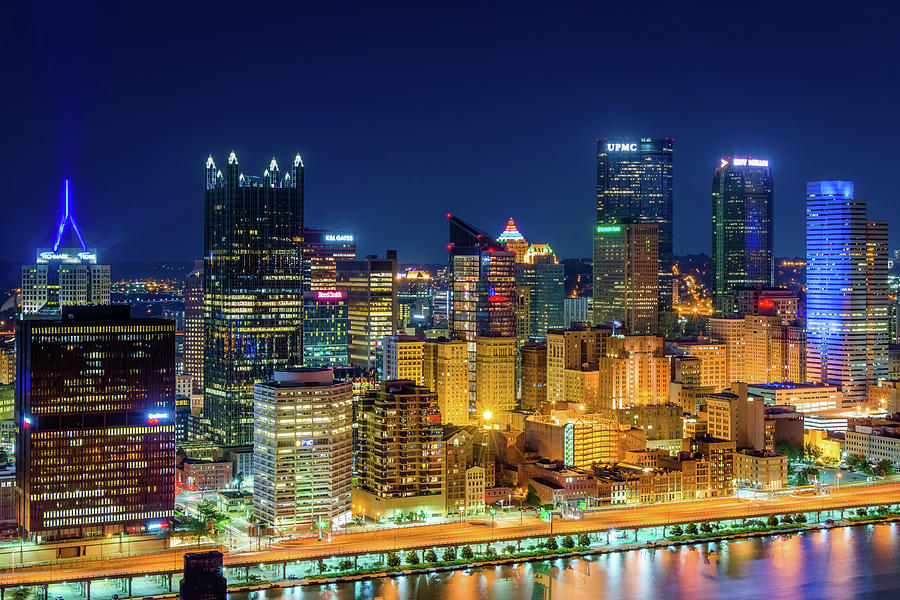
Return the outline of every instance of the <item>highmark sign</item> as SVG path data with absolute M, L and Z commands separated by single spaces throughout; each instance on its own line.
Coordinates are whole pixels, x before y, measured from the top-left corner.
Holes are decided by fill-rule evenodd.
M 613 152 L 624 151 L 638 151 L 638 143 L 607 143 L 606 145 L 607 151 Z

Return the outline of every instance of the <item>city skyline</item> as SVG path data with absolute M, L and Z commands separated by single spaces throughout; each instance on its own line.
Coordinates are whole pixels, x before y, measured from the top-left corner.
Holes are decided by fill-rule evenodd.
M 266 30 L 242 27 L 240 51 L 204 42 L 213 33 L 225 39 L 236 26 L 222 16 L 190 6 L 162 44 L 154 35 L 162 26 L 152 18 L 133 19 L 126 8 L 69 15 L 64 8 L 39 22 L 26 6 L 10 20 L 22 23 L 22 32 L 6 41 L 30 59 L 13 68 L 13 78 L 21 74 L 28 106 L 13 98 L 10 138 L 23 140 L 0 155 L 8 169 L 25 176 L 12 178 L 4 199 L 9 218 L 23 225 L 10 232 L 2 260 L 23 262 L 33 247 L 47 244 L 63 178 L 72 178 L 74 209 L 101 254 L 131 261 L 189 260 L 201 254 L 202 213 L 196 164 L 210 153 L 232 148 L 260 165 L 275 155 L 283 164 L 299 150 L 309 166 L 307 222 L 316 226 L 358 232 L 360 254 L 381 253 L 388 245 L 375 233 L 402 217 L 418 226 L 397 248 L 400 261 L 441 262 L 443 245 L 431 243 L 442 232 L 445 211 L 468 215 L 482 210 L 479 222 L 493 230 L 513 215 L 526 236 L 548 241 L 562 258 L 590 256 L 590 234 L 574 235 L 571 222 L 591 222 L 595 179 L 593 141 L 598 136 L 669 136 L 675 138 L 675 254 L 710 252 L 707 210 L 709 175 L 721 156 L 737 153 L 769 157 L 776 181 L 775 221 L 801 222 L 806 181 L 852 178 L 875 219 L 890 218 L 891 183 L 871 157 L 891 158 L 896 124 L 884 99 L 895 96 L 886 36 L 878 34 L 886 20 L 869 21 L 862 9 L 840 15 L 849 39 L 838 49 L 823 49 L 811 43 L 834 16 L 823 6 L 813 14 L 788 6 L 770 23 L 732 19 L 754 57 L 740 63 L 766 84 L 739 92 L 727 83 L 736 57 L 720 50 L 733 33 L 713 26 L 736 8 L 719 7 L 717 17 L 690 11 L 612 9 L 603 45 L 628 47 L 639 32 L 672 46 L 671 67 L 649 79 L 642 70 L 660 58 L 653 49 L 641 49 L 609 66 L 609 78 L 593 75 L 602 47 L 592 32 L 604 22 L 589 8 L 523 10 L 514 16 L 489 7 L 481 15 L 487 26 L 466 20 L 471 38 L 462 46 L 455 34 L 467 12 L 398 14 L 389 9 L 372 23 L 363 10 L 349 18 L 322 8 L 285 16 Z M 223 102 L 206 82 L 201 64 L 215 65 L 224 50 L 245 71 L 270 62 L 290 65 L 292 56 L 316 57 L 316 65 L 306 65 L 302 88 L 287 82 L 281 97 L 245 92 Z M 849 98 L 809 97 L 824 71 L 858 91 Z M 774 231 L 776 256 L 803 256 L 802 239 L 783 227 Z M 341 44 L 333 44 L 311 25 L 342 23 Z M 78 40 L 107 37 L 126 51 L 110 54 L 100 42 L 77 44 Z M 35 156 L 49 157 L 56 167 L 35 178 Z M 190 91 L 192 102 L 170 108 L 176 90 Z M 45 68 L 48 76 L 35 81 L 16 69 Z M 278 36 L 291 30 L 303 17 L 302 35 Z M 548 198 L 564 209 L 543 214 Z M 402 51 L 414 42 L 421 48 L 414 58 Z M 59 89 L 84 89 L 59 101 Z M 439 177 L 450 165 L 456 177 Z

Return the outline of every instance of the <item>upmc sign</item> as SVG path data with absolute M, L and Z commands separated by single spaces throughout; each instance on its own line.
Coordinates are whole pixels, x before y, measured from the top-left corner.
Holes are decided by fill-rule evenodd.
M 638 143 L 607 143 L 606 146 L 608 151 L 612 152 L 621 151 L 638 151 Z

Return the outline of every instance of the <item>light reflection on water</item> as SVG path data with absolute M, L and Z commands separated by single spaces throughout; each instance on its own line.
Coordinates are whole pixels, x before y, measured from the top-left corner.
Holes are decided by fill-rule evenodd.
M 746 539 L 725 542 L 614 553 L 582 559 L 529 562 L 488 568 L 381 579 L 365 582 L 300 587 L 247 594 L 230 594 L 229 600 L 352 600 L 382 597 L 386 600 L 504 599 L 527 600 L 615 598 L 625 600 L 666 599 L 783 600 L 801 598 L 843 599 L 882 596 L 885 600 L 900 591 L 900 527 L 895 523 L 865 527 L 841 528 L 805 534 Z

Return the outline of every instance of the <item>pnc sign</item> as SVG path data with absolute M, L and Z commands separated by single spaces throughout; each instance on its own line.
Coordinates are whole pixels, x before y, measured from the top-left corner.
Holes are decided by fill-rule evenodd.
M 613 152 L 624 151 L 638 151 L 638 143 L 607 143 L 606 145 L 607 151 Z

